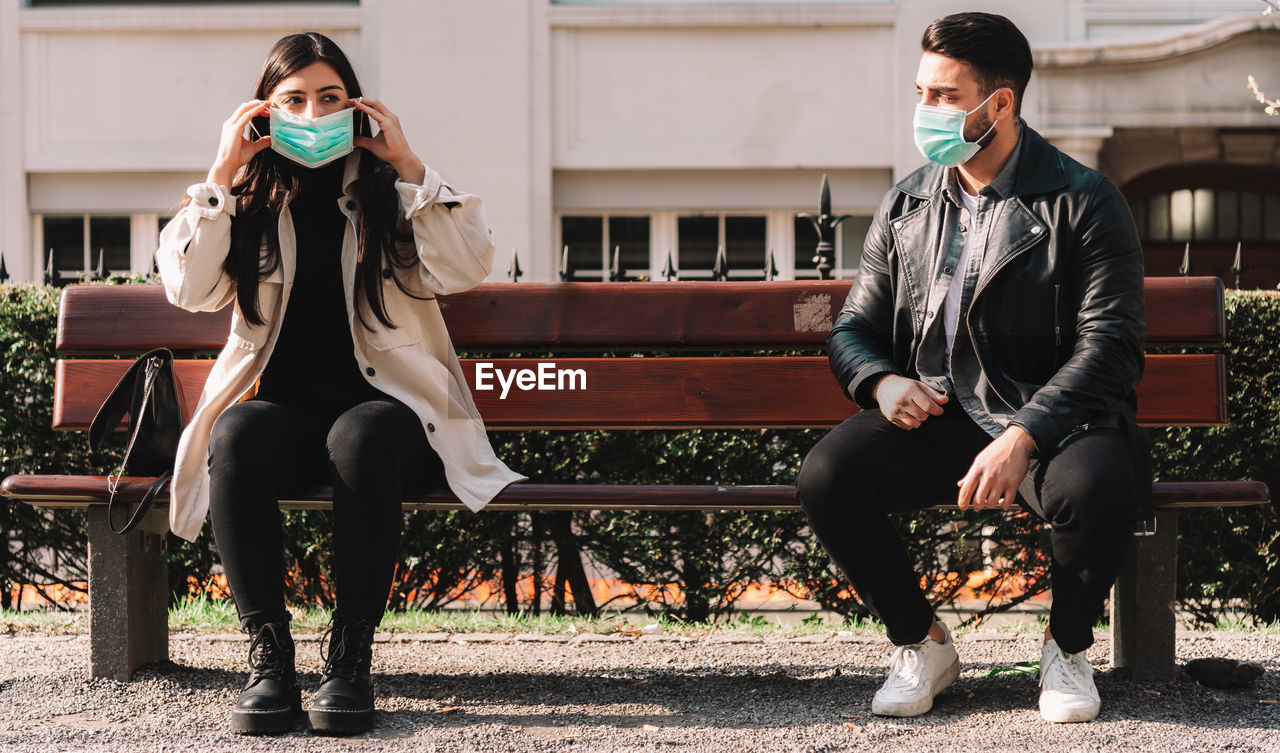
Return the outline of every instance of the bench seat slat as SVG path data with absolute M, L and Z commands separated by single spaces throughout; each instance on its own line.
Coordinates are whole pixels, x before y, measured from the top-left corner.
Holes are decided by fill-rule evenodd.
M 710 358 L 492 359 L 498 369 L 536 369 L 540 363 L 555 363 L 557 369 L 581 369 L 586 375 L 586 391 L 519 391 L 513 386 L 504 400 L 499 389 L 478 390 L 475 383 L 476 361 L 463 358 L 462 366 L 487 427 L 496 429 L 543 428 L 829 427 L 854 414 L 856 406 L 842 396 L 824 357 L 720 357 Z M 1147 425 L 1220 425 L 1226 422 L 1224 357 L 1219 354 L 1148 355 L 1144 381 L 1139 388 L 1139 419 Z M 80 359 L 57 362 L 54 427 L 58 429 L 86 429 L 99 407 L 130 361 Z M 188 411 L 194 409 L 212 360 L 177 360 L 175 369 Z M 497 388 L 496 377 L 487 382 Z
M 439 300 L 454 346 L 460 349 L 493 349 L 507 352 L 540 348 L 806 347 L 822 345 L 852 283 L 848 280 L 783 282 L 687 282 L 486 284 Z M 136 353 L 162 346 L 181 351 L 217 351 L 226 341 L 231 310 L 192 314 L 169 305 L 160 285 L 92 286 L 74 285 L 64 290 L 60 312 L 57 347 L 61 354 Z M 1217 278 L 1153 278 L 1146 278 L 1147 338 L 1150 343 L 1222 343 L 1225 332 L 1222 281 Z
M 499 510 L 530 508 L 572 510 L 601 509 L 798 509 L 794 485 L 646 485 L 522 484 L 509 485 L 486 509 Z M 25 476 L 8 476 L 0 487 L 1 495 L 49 508 L 74 508 L 106 503 L 109 498 L 105 476 Z M 1182 509 L 1202 507 L 1245 506 L 1267 503 L 1270 499 L 1268 487 L 1260 482 L 1162 482 L 1155 484 L 1154 499 L 1157 509 Z M 282 509 L 331 509 L 331 490 L 322 488 L 300 492 L 284 490 L 281 496 Z M 441 489 L 405 496 L 405 507 L 429 509 L 465 509 L 449 491 Z M 137 501 L 144 495 L 153 478 L 123 477 L 117 485 L 120 501 Z M 934 509 L 954 509 L 955 505 L 939 505 Z

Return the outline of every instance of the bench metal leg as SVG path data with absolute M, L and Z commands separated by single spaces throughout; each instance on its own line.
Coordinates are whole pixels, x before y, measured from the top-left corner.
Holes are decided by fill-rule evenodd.
M 109 529 L 106 506 L 91 506 L 88 510 L 90 636 L 90 673 L 92 677 L 127 681 L 136 669 L 144 665 L 168 659 L 168 630 L 167 626 L 168 584 L 165 535 L 153 532 L 158 528 L 150 518 L 165 511 L 153 511 L 136 529 L 125 535 L 117 535 Z
M 1112 666 L 1127 668 L 1134 681 L 1161 682 L 1173 679 L 1177 673 L 1175 654 L 1175 614 L 1177 554 L 1177 512 L 1162 511 L 1156 513 L 1156 532 L 1154 536 L 1136 537 L 1112 592 L 1111 618 L 1112 636 Z

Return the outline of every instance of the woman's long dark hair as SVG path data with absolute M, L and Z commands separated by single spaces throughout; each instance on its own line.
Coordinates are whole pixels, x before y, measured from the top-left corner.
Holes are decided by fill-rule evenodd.
M 240 313 L 249 323 L 260 327 L 264 322 L 259 306 L 258 285 L 281 264 L 277 220 L 285 204 L 300 188 L 295 166 L 269 148 L 251 158 L 230 189 L 236 200 L 237 211 L 232 225 L 230 251 L 223 268 L 235 282 Z M 396 173 L 390 165 L 367 151 L 361 155 L 355 189 L 358 205 L 356 289 L 356 314 L 367 329 L 371 328 L 360 308 L 360 290 L 367 305 L 379 322 L 392 329 L 396 326 L 387 315 L 382 293 L 382 271 L 384 263 L 406 268 L 417 263 L 411 246 L 401 253 L 398 244 L 411 239 L 397 231 L 398 206 L 394 183 Z M 254 99 L 266 100 L 283 80 L 311 64 L 323 62 L 335 69 L 351 99 L 363 96 L 357 79 L 347 57 L 333 41 L 316 31 L 286 36 L 274 44 L 264 63 L 254 91 Z M 366 114 L 356 111 L 355 126 L 358 135 L 372 136 Z M 267 118 L 255 118 L 250 140 L 268 132 Z M 398 286 L 408 295 L 397 274 L 393 276 Z

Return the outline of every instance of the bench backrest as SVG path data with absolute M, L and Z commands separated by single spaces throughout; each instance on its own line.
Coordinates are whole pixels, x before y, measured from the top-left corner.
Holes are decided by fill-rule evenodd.
M 488 284 L 438 300 L 455 346 L 460 351 L 564 353 L 564 358 L 463 358 L 463 368 L 487 425 L 493 428 L 827 427 L 837 424 L 855 411 L 832 377 L 821 348 L 852 282 L 847 281 L 564 283 Z M 169 347 L 180 355 L 177 371 L 189 411 L 194 406 L 212 361 L 192 357 L 220 350 L 229 330 L 230 310 L 195 315 L 170 306 L 159 286 L 76 285 L 64 290 L 58 323 L 55 429 L 84 429 L 129 362 L 124 360 L 67 356 L 132 356 L 154 347 Z M 1220 352 L 1149 355 L 1139 394 L 1140 420 L 1147 425 L 1220 425 L 1226 423 L 1225 358 Z M 1225 342 L 1224 286 L 1219 278 L 1147 278 L 1146 289 L 1148 344 L 1212 346 Z M 477 389 L 476 373 L 489 374 L 488 386 L 497 387 L 496 373 L 523 369 L 558 383 L 560 390 L 511 389 L 503 399 L 499 389 Z M 705 355 L 709 353 L 767 349 L 809 351 L 803 356 Z M 635 358 L 625 356 L 655 351 L 689 355 Z M 581 357 L 582 351 L 612 351 L 622 357 Z

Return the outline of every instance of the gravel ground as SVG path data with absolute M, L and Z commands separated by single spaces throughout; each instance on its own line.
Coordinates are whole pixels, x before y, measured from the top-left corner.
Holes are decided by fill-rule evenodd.
M 293 733 L 277 738 L 244 738 L 228 733 L 229 709 L 245 680 L 243 635 L 176 634 L 171 637 L 171 663 L 141 671 L 130 684 L 87 678 L 87 636 L 0 636 L 0 749 L 7 753 L 67 751 L 384 751 L 662 751 L 685 749 L 708 753 L 748 751 L 1056 751 L 1280 751 L 1280 704 L 1263 702 L 1280 699 L 1280 635 L 1217 632 L 1179 634 L 1179 659 L 1218 656 L 1262 662 L 1268 671 L 1251 690 L 1219 691 L 1200 686 L 1186 677 L 1166 684 L 1138 684 L 1106 672 L 1109 647 L 1105 633 L 1091 651 L 1104 704 L 1100 718 L 1091 724 L 1051 725 L 1038 718 L 1036 679 L 1026 675 L 983 676 L 991 669 L 1038 659 L 1037 637 L 978 632 L 957 639 L 964 669 L 959 683 L 938 699 L 934 712 L 912 720 L 877 719 L 869 714 L 870 697 L 879 685 L 889 649 L 882 638 L 847 634 L 759 638 L 644 636 L 397 635 L 375 647 L 379 715 L 373 733 L 350 739 L 312 738 L 301 720 Z M 318 681 L 318 636 L 298 636 L 305 704 Z

